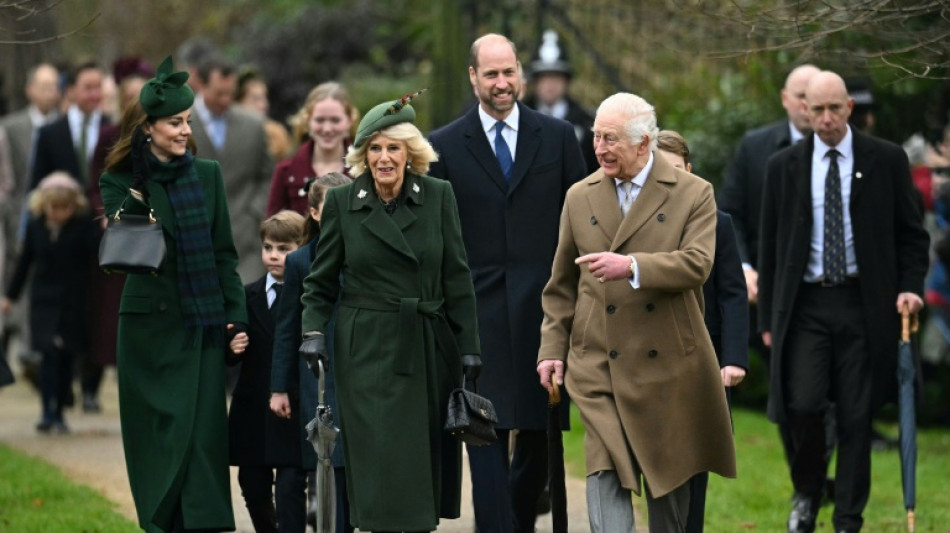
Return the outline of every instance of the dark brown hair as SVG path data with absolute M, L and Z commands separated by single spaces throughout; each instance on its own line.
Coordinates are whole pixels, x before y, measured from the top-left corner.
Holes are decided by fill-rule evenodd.
M 661 130 L 657 136 L 657 149 L 675 154 L 682 157 L 686 165 L 690 165 L 690 150 L 684 137 L 676 131 L 670 130 Z

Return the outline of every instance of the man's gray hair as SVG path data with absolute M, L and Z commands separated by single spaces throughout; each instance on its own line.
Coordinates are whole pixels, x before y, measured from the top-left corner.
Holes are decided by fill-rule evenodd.
M 604 112 L 620 114 L 625 117 L 624 124 L 624 129 L 629 140 L 634 144 L 639 144 L 645 135 L 650 139 L 649 150 L 654 151 L 657 145 L 658 130 L 655 110 L 653 106 L 637 95 L 621 92 L 610 96 L 601 103 L 597 110 L 597 116 Z

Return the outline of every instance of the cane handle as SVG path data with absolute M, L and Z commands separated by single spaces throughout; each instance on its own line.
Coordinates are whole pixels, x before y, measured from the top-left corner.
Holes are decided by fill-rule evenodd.
M 553 374 L 552 373 L 551 380 L 552 386 L 552 390 L 549 394 L 549 403 L 552 405 L 558 405 L 560 402 L 560 391 L 559 386 Z

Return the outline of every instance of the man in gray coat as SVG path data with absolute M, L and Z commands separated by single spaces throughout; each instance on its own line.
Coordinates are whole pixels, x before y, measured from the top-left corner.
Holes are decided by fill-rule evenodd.
M 200 91 L 194 102 L 193 136 L 200 157 L 217 160 L 221 165 L 235 246 L 239 255 L 238 272 L 244 283 L 250 283 L 263 275 L 264 271 L 259 256 L 259 238 L 258 227 L 264 216 L 273 164 L 268 152 L 262 119 L 231 105 L 237 81 L 237 71 L 230 62 L 218 57 L 211 57 L 202 62 L 198 68 Z

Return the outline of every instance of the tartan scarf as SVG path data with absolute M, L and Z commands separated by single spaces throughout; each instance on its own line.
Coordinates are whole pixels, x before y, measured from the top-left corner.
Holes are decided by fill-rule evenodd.
M 203 328 L 206 341 L 211 341 L 224 331 L 225 319 L 223 296 L 217 271 L 208 215 L 205 204 L 203 188 L 198 178 L 194 162 L 194 155 L 186 151 L 184 156 L 178 157 L 167 163 L 160 162 L 149 150 L 145 150 L 151 172 L 149 178 L 162 185 L 166 191 L 174 214 L 174 231 L 177 255 L 178 284 L 185 324 L 192 334 L 189 344 L 193 344 L 197 339 L 198 328 Z

